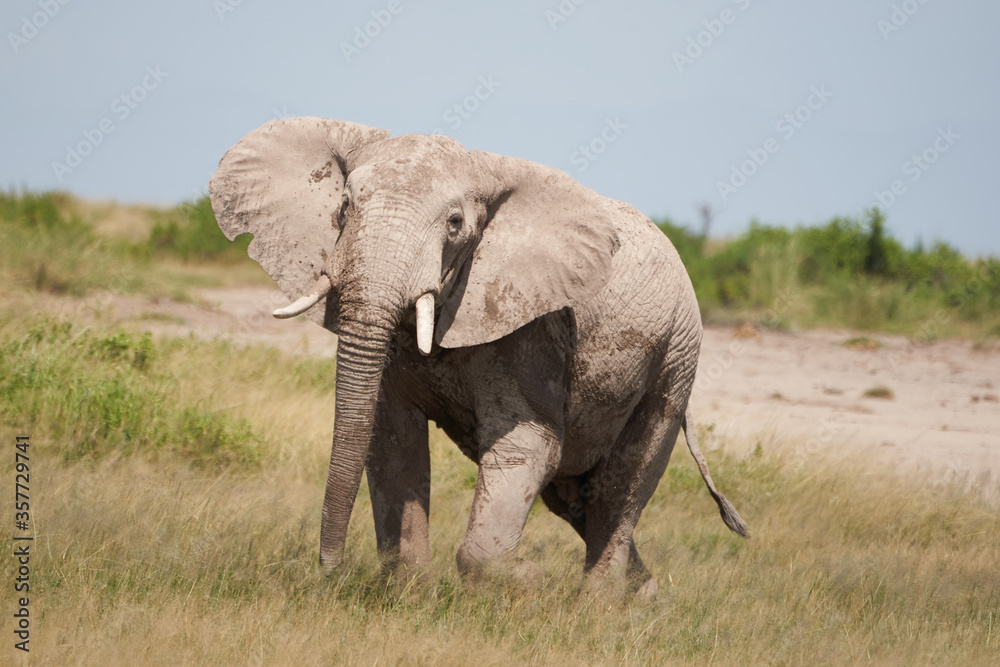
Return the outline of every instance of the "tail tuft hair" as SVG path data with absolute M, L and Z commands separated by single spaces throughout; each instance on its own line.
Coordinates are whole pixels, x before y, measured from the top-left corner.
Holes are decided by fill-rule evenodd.
M 718 505 L 722 519 L 728 528 L 737 534 L 745 538 L 750 538 L 748 526 L 738 513 L 730 501 L 723 494 L 719 493 L 713 495 Z
M 700 449 L 694 429 L 690 406 L 685 411 L 682 425 L 689 450 L 696 462 L 703 479 L 709 491 L 719 507 L 721 516 L 726 526 L 735 533 L 745 538 L 750 537 L 748 526 L 740 516 L 730 501 L 716 489 L 710 474 L 707 463 Z

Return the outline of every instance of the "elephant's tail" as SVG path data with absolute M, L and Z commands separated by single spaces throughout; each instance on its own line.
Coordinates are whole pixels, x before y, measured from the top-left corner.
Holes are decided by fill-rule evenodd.
M 692 417 L 690 406 L 688 406 L 682 420 L 682 425 L 689 450 L 696 462 L 707 488 L 718 505 L 723 521 L 729 529 L 743 537 L 749 537 L 749 530 L 746 524 L 729 500 L 715 488 L 705 459 L 700 449 L 694 427 L 694 421 Z

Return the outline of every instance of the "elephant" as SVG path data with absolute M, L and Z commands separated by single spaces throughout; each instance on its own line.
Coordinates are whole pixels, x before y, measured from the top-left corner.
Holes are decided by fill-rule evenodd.
M 428 421 L 436 423 L 479 468 L 468 526 L 455 558 L 462 576 L 489 570 L 517 576 L 538 567 L 516 556 L 528 512 L 538 497 L 585 540 L 585 585 L 625 581 L 651 595 L 658 585 L 638 556 L 632 530 L 665 470 L 680 429 L 728 528 L 746 538 L 749 529 L 730 502 L 716 489 L 698 445 L 688 404 L 702 339 L 701 315 L 688 274 L 669 239 L 633 206 L 602 197 L 559 170 L 525 160 L 465 148 L 450 137 L 414 134 L 391 137 L 388 131 L 344 121 L 303 117 L 274 120 L 250 132 L 224 155 L 209 184 L 210 198 L 219 226 L 231 241 L 244 232 L 254 234 L 248 251 L 293 303 L 273 313 L 280 318 L 302 315 L 338 335 L 332 448 L 322 510 L 319 563 L 329 572 L 343 560 L 348 524 L 363 473 L 367 473 L 379 555 L 389 567 L 418 572 L 430 561 Z

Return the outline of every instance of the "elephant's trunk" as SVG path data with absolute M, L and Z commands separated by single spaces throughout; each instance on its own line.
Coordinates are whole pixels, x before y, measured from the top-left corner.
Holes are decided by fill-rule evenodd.
M 323 506 L 320 542 L 320 564 L 329 571 L 342 561 L 349 520 L 360 483 L 373 431 L 382 373 L 394 326 L 389 321 L 380 325 L 361 326 L 349 323 L 342 328 L 339 338 L 337 357 L 336 400 L 334 435 Z
M 320 562 L 328 571 L 342 561 L 349 519 L 359 487 L 375 426 L 380 387 L 394 332 L 401 320 L 404 309 L 412 306 L 404 293 L 413 252 L 403 236 L 383 233 L 384 227 L 397 221 L 381 217 L 358 216 L 339 243 L 340 256 L 334 260 L 339 307 L 335 421 L 333 442 L 324 500 L 321 529 Z
M 380 387 L 394 333 L 406 309 L 414 307 L 414 297 L 406 287 L 421 280 L 413 278 L 413 267 L 418 265 L 419 245 L 400 230 L 407 230 L 408 220 L 403 211 L 389 217 L 383 212 L 389 207 L 380 200 L 370 203 L 378 216 L 360 215 L 346 228 L 338 246 L 341 255 L 335 259 L 339 311 L 335 422 L 333 444 L 325 494 L 321 531 L 320 563 L 329 570 L 342 561 L 349 519 L 360 483 L 374 430 Z M 433 328 L 433 295 L 429 295 L 418 303 L 420 350 L 430 352 Z

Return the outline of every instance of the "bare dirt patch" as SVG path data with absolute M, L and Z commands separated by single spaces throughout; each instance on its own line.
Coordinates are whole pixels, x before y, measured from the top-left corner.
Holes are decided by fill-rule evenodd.
M 1000 405 L 986 398 L 1000 390 L 1000 351 L 978 348 L 968 341 L 951 340 L 916 346 L 901 336 L 867 335 L 878 344 L 845 345 L 858 335 L 847 331 L 816 330 L 791 333 L 764 331 L 752 339 L 741 337 L 730 327 L 707 328 L 692 406 L 702 424 L 714 424 L 713 435 L 719 441 L 752 448 L 759 442 L 784 442 L 796 458 L 841 454 L 873 458 L 878 462 L 910 472 L 924 472 L 938 479 L 942 474 L 986 486 L 996 483 L 1000 469 Z
M 152 298 L 137 296 L 124 296 L 104 293 L 77 300 L 44 295 L 34 300 L 49 311 L 85 323 L 97 321 L 108 324 L 119 324 L 127 328 L 151 332 L 157 336 L 185 337 L 191 335 L 204 340 L 226 340 L 238 344 L 257 344 L 270 345 L 291 353 L 331 357 L 336 354 L 336 337 L 302 317 L 286 320 L 277 320 L 271 314 L 274 309 L 287 305 L 288 299 L 274 287 L 251 286 L 234 288 L 205 288 L 198 290 L 193 302 L 180 302 L 165 298 Z

